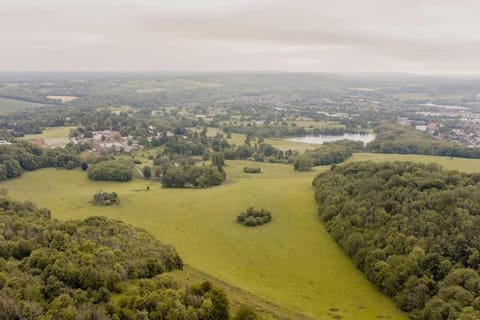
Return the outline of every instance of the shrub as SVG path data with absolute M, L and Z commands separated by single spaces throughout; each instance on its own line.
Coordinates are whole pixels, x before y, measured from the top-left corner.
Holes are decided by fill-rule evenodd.
M 237 217 L 237 222 L 246 226 L 257 226 L 265 224 L 271 221 L 272 217 L 270 212 L 264 209 L 258 210 L 254 209 L 253 207 L 249 207 L 246 211 L 247 212 L 241 212 Z
M 238 310 L 234 318 L 234 320 L 255 320 L 259 319 L 257 315 L 254 310 L 250 307 L 248 306 L 242 305 Z
M 151 176 L 151 170 L 150 166 L 144 166 L 143 169 L 143 174 L 144 178 L 149 179 Z
M 119 200 L 118 196 L 116 192 L 109 193 L 105 192 L 97 191 L 95 195 L 93 197 L 93 203 L 96 205 L 101 205 L 106 206 L 117 205 L 119 204 Z
M 246 173 L 250 173 L 254 174 L 257 173 L 261 173 L 261 168 L 259 167 L 244 167 L 243 171 Z

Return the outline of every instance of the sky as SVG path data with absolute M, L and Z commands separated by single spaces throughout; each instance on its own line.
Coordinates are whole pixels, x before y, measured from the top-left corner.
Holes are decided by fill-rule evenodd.
M 216 0 L 0 0 L 0 70 L 5 71 L 281 71 L 304 72 L 402 72 L 426 74 L 480 74 L 480 0 Z

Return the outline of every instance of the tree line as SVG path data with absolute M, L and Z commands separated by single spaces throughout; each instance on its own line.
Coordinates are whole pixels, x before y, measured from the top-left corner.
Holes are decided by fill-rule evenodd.
M 361 151 L 364 147 L 362 142 L 346 140 L 337 141 L 328 143 L 328 142 L 323 143 L 322 146 L 314 149 L 308 149 L 301 155 L 296 158 L 293 164 L 296 171 L 310 171 L 315 166 L 319 166 L 335 164 L 343 162 L 352 156 L 354 151 Z
M 64 149 L 58 148 L 52 149 L 42 148 L 34 144 L 23 141 L 7 145 L 0 145 L 0 181 L 21 176 L 22 172 L 35 170 L 41 168 L 51 167 L 60 168 L 73 169 L 80 166 L 80 160 L 76 149 L 68 147 Z

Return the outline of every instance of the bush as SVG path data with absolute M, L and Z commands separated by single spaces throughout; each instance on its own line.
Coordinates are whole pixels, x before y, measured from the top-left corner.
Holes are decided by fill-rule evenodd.
M 246 211 L 247 212 L 241 212 L 237 217 L 237 222 L 246 226 L 252 227 L 262 225 L 270 222 L 272 218 L 272 216 L 270 212 L 264 209 L 258 210 L 254 209 L 253 207 L 249 207 Z
M 248 306 L 242 305 L 238 310 L 234 318 L 234 320 L 255 320 L 259 319 L 257 315 L 254 310 L 250 307 Z
M 109 206 L 114 205 L 118 205 L 119 203 L 119 199 L 117 193 L 114 192 L 110 193 L 98 191 L 97 192 L 93 197 L 93 203 L 96 205 Z
M 244 170 L 243 168 L 244 173 L 250 173 L 254 174 L 257 173 L 261 173 L 261 168 L 259 167 L 244 167 Z
M 151 167 L 149 166 L 144 166 L 143 169 L 143 174 L 144 178 L 149 179 L 151 176 Z

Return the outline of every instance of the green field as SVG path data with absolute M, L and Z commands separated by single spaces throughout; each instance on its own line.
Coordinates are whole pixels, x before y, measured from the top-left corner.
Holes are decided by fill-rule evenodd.
M 44 128 L 42 134 L 33 134 L 25 135 L 22 139 L 30 141 L 34 141 L 37 139 L 43 139 L 46 145 L 53 146 L 62 146 L 66 145 L 69 141 L 69 134 L 71 129 L 75 129 L 77 126 L 66 126 L 62 127 L 50 127 Z
M 405 319 L 390 300 L 375 290 L 338 247 L 323 227 L 317 216 L 311 181 L 316 172 L 304 173 L 295 173 L 290 166 L 258 163 L 264 173 L 257 175 L 244 174 L 242 168 L 253 163 L 241 161 L 227 162 L 228 182 L 221 186 L 202 190 L 181 189 L 162 189 L 158 183 L 137 180 L 126 183 L 96 182 L 88 180 L 84 172 L 49 169 L 26 173 L 22 178 L 3 183 L 13 198 L 36 202 L 39 206 L 51 208 L 55 218 L 66 219 L 78 218 L 94 215 L 104 215 L 122 220 L 147 230 L 163 241 L 175 246 L 186 263 L 214 277 L 292 310 L 320 319 L 333 319 L 339 315 L 344 319 L 373 319 L 377 316 L 392 319 Z M 273 213 L 273 220 L 270 224 L 252 229 L 240 225 L 235 222 L 236 215 L 249 206 L 268 209 Z M 100 208 L 92 206 L 89 202 L 95 192 L 100 189 L 104 191 L 117 191 L 121 200 L 121 206 Z M 151 186 L 151 191 L 144 191 L 147 185 Z
M 347 162 L 362 161 L 370 160 L 379 162 L 380 161 L 407 161 L 427 163 L 434 162 L 439 164 L 448 170 L 455 170 L 470 173 L 476 172 L 480 172 L 480 160 L 478 159 L 453 158 L 447 157 L 415 155 L 384 154 L 362 153 L 357 153 L 347 160 Z
M 0 114 L 5 114 L 23 110 L 26 109 L 35 108 L 45 106 L 49 104 L 43 104 L 13 99 L 11 99 L 0 97 Z

